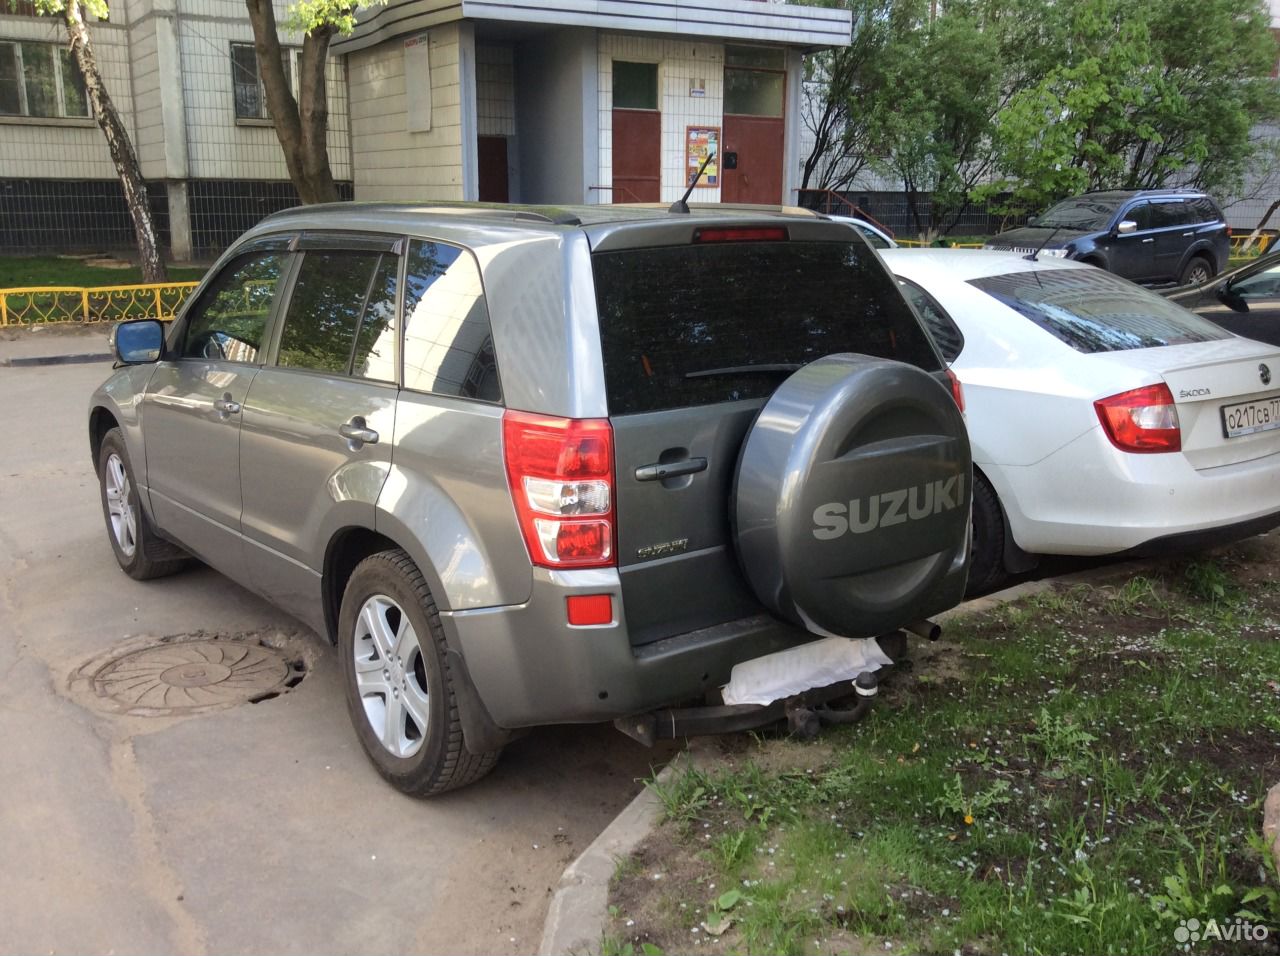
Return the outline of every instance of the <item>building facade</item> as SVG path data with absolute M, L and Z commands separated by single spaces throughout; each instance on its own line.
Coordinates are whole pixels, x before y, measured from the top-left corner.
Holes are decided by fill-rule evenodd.
M 343 194 L 361 200 L 569 203 L 674 201 L 710 153 L 694 201 L 794 202 L 800 147 L 799 103 L 804 52 L 849 43 L 852 18 L 847 11 L 746 0 L 598 0 L 552 8 L 526 0 L 394 0 L 365 11 L 354 33 L 334 44 L 328 77 L 330 162 Z M 264 215 L 297 202 L 264 104 L 248 18 L 241 0 L 117 0 L 110 21 L 91 24 L 103 78 L 134 140 L 163 240 L 176 259 L 210 257 Z M 0 15 L 0 251 L 101 249 L 131 245 L 130 225 L 105 143 L 89 114 L 59 20 L 38 17 L 21 3 Z M 296 46 L 286 51 L 289 72 L 296 73 Z

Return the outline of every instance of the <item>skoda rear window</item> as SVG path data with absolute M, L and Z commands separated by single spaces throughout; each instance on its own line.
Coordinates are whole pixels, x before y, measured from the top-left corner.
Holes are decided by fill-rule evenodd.
M 1102 270 L 1090 268 L 1022 272 L 969 280 L 970 284 L 988 294 L 1082 354 L 1117 351 L 1209 341 L 1231 337 L 1227 331 L 1159 296 Z
M 903 361 L 933 372 L 942 366 L 935 350 L 889 275 L 865 243 L 754 241 L 621 250 L 593 254 L 594 275 L 610 414 L 618 415 L 766 397 L 794 370 L 827 354 L 850 352 Z

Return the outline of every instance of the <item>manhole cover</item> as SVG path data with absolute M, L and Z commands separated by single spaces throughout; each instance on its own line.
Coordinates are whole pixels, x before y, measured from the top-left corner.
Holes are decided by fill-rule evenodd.
M 183 715 L 273 698 L 297 685 L 305 675 L 305 665 L 259 639 L 239 637 L 176 636 L 148 644 L 118 649 L 104 663 L 80 669 L 98 699 L 116 711 L 141 716 Z

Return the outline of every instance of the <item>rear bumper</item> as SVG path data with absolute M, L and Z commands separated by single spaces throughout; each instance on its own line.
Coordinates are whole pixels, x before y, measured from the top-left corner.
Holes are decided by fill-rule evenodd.
M 1016 544 L 1030 553 L 1092 555 L 1195 547 L 1239 539 L 1280 524 L 1280 454 L 1198 471 L 1180 454 L 1132 455 L 1115 450 L 1097 427 L 1048 457 L 1029 467 L 984 467 L 1004 505 Z
M 508 729 L 556 723 L 599 722 L 648 711 L 695 698 L 726 683 L 734 664 L 819 638 L 763 614 L 709 627 L 635 648 L 630 643 L 616 570 L 536 573 L 531 601 L 521 605 L 441 614 L 448 643 L 461 654 L 477 694 L 497 727 Z M 568 595 L 612 593 L 615 619 L 611 625 L 575 628 L 567 624 L 564 600 Z

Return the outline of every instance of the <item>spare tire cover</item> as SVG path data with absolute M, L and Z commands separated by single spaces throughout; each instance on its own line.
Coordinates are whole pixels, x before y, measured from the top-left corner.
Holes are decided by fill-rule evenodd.
M 970 515 L 971 461 L 965 422 L 948 390 L 922 369 L 894 361 L 838 353 L 818 360 L 793 373 L 769 399 L 749 431 L 741 453 L 730 507 L 739 557 L 745 574 L 760 601 L 774 613 L 817 634 L 861 637 L 882 634 L 954 605 L 963 591 Z

